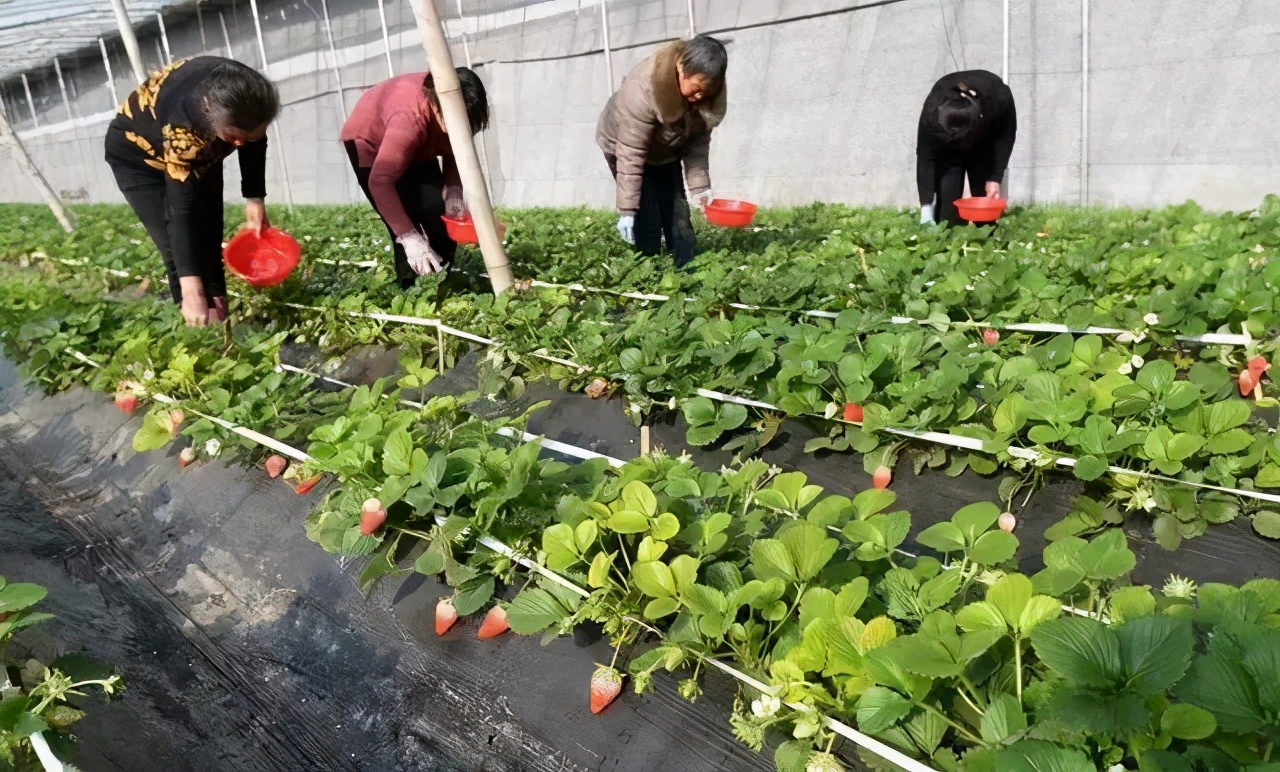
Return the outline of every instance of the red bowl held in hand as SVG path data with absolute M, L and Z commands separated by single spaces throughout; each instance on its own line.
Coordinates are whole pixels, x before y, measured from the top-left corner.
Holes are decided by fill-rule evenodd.
M 1003 198 L 970 197 L 958 199 L 953 202 L 957 209 L 961 218 L 971 222 L 996 222 L 1007 207 L 1007 200 Z
M 283 282 L 297 265 L 300 257 L 300 245 L 290 234 L 272 227 L 264 227 L 260 237 L 249 230 L 243 230 L 231 239 L 224 249 L 224 261 L 229 268 L 252 286 L 258 288 L 273 286 Z
M 454 218 L 447 215 L 442 216 L 448 236 L 458 244 L 478 244 L 478 236 L 473 219 L 468 212 L 459 218 Z M 505 224 L 495 219 L 495 223 L 499 239 L 505 238 L 506 230 Z
M 757 205 L 744 201 L 718 198 L 711 201 L 705 208 L 705 216 L 710 223 L 720 226 L 740 228 L 748 226 L 751 222 L 757 210 Z
M 446 215 L 442 217 L 449 237 L 454 241 L 461 244 L 478 244 L 478 237 L 473 220 L 467 213 L 459 218 L 453 218 Z

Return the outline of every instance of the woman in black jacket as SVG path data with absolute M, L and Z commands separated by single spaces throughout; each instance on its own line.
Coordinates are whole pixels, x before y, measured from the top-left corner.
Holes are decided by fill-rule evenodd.
M 1001 197 L 1001 186 L 1015 140 L 1017 123 L 1012 93 L 998 76 L 983 69 L 950 74 L 937 81 L 926 100 L 919 120 L 917 150 L 917 182 L 921 208 L 921 224 L 946 221 L 952 224 L 964 224 L 952 202 L 963 196 L 966 174 L 972 196 Z
M 166 267 L 171 294 L 188 326 L 200 326 L 226 318 L 226 287 L 222 261 L 223 213 L 223 159 L 238 149 L 247 228 L 259 233 L 267 221 L 264 204 L 267 128 L 279 111 L 279 97 L 273 84 L 252 68 L 227 58 L 202 56 L 176 62 L 154 74 L 127 98 L 110 124 L 105 139 L 106 158 L 118 186 L 160 252 Z

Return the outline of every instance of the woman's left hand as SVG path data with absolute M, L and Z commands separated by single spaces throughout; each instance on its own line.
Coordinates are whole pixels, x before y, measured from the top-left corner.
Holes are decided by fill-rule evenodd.
M 245 222 L 244 229 L 253 231 L 255 235 L 260 236 L 263 228 L 269 226 L 264 203 L 262 199 L 250 199 L 246 201 L 245 210 Z
M 1000 198 L 1001 196 L 1000 182 L 988 181 L 985 185 L 986 198 Z

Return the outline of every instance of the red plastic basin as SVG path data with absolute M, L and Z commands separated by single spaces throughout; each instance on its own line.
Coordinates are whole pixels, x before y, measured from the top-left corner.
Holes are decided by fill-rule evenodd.
M 279 229 L 268 227 L 263 229 L 261 237 L 248 230 L 242 231 L 232 238 L 224 250 L 224 261 L 229 268 L 253 287 L 267 287 L 276 285 L 284 281 L 297 265 L 300 257 L 300 245 L 291 235 Z
M 475 244 L 479 242 L 474 223 L 470 216 L 466 215 L 462 218 L 455 219 L 448 216 L 442 216 L 448 235 L 453 241 L 463 244 Z
M 448 236 L 457 243 L 464 244 L 478 244 L 478 236 L 474 222 L 469 214 L 461 218 L 452 218 L 448 216 L 441 216 L 445 223 Z M 505 238 L 507 228 L 504 223 L 495 219 L 495 223 L 499 239 Z
M 739 228 L 749 226 L 757 210 L 757 206 L 749 202 L 729 199 L 713 199 L 705 208 L 705 216 L 710 223 L 724 227 L 734 227 Z
M 970 197 L 959 199 L 954 202 L 961 218 L 971 222 L 995 222 L 1007 208 L 1007 200 L 1002 198 Z

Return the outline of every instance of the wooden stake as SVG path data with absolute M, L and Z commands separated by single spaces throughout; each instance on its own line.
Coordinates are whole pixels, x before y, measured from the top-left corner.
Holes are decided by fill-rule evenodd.
M 440 18 L 434 2 L 411 0 L 439 100 L 450 142 L 460 174 L 465 196 L 475 225 L 487 273 L 495 295 L 505 292 L 512 284 L 510 266 L 497 230 L 490 197 L 479 162 L 456 72 Z
M 647 455 L 650 451 L 650 428 L 647 424 L 640 427 L 640 451 L 641 455 Z

